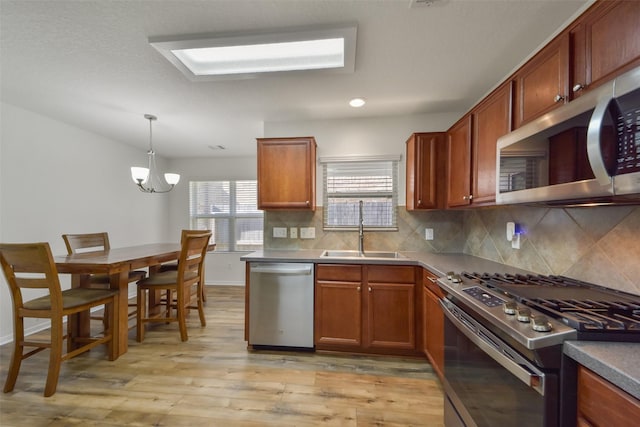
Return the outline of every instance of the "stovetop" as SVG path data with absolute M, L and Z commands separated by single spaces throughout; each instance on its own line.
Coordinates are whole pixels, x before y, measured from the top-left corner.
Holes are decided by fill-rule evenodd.
M 567 339 L 640 342 L 640 296 L 634 295 L 561 276 L 492 274 L 464 272 L 458 275 L 449 272 L 448 277 L 438 281 L 450 298 L 460 303 L 529 349 L 533 349 L 560 344 Z
M 589 283 L 561 276 L 523 275 L 511 275 L 463 273 L 464 277 L 477 281 L 511 299 L 539 311 L 552 318 L 557 319 L 577 330 L 579 339 L 640 342 L 640 296 L 610 289 Z

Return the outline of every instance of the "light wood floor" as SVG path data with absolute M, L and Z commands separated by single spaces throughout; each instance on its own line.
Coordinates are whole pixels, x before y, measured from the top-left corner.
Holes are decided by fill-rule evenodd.
M 143 343 L 135 343 L 134 334 L 130 332 L 129 351 L 113 363 L 106 360 L 104 349 L 96 349 L 63 363 L 57 393 L 48 399 L 42 396 L 49 353 L 45 351 L 24 361 L 14 392 L 0 395 L 0 426 L 200 426 L 443 426 L 442 388 L 426 360 L 265 351 L 248 351 L 243 337 L 244 287 L 208 286 L 206 311 L 207 327 L 201 329 L 195 312 L 190 315 L 189 342 L 181 343 L 176 324 L 151 326 Z M 11 349 L 7 345 L 0 347 L 0 382 L 4 383 Z

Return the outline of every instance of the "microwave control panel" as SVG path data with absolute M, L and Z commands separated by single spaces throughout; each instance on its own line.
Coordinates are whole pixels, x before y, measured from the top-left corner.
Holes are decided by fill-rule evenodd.
M 618 116 L 617 125 L 617 158 L 616 175 L 626 174 L 640 171 L 640 107 L 637 107 L 623 112 Z

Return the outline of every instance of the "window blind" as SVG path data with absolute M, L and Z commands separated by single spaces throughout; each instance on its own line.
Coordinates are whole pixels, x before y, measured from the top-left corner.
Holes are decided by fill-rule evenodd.
M 323 164 L 324 206 L 324 229 L 353 229 L 358 227 L 359 213 L 359 201 L 363 200 L 363 217 L 365 227 L 379 229 L 397 229 L 397 184 L 398 160 L 388 160 L 374 161 L 355 161 L 327 162 Z
M 236 251 L 253 251 L 262 248 L 263 240 L 263 212 L 257 209 L 257 181 L 190 181 L 190 221 L 192 229 L 208 229 L 212 230 L 217 251 L 227 252 Z

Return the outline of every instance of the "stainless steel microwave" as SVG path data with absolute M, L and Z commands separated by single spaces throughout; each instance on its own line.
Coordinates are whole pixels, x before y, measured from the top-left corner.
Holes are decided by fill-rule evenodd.
M 498 139 L 497 152 L 496 204 L 535 203 L 569 205 L 613 203 L 627 203 L 640 204 L 640 66 L 593 90 Z

